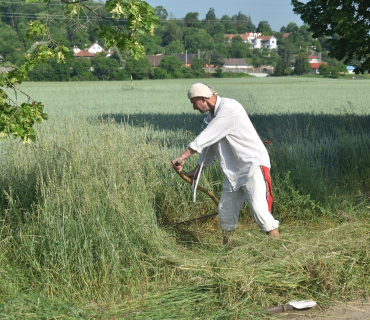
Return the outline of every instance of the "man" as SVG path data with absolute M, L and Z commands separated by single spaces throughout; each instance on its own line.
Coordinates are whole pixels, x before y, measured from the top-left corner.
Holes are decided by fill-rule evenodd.
M 181 171 L 186 158 L 197 152 L 201 154 L 196 168 L 188 173 L 187 176 L 198 180 L 202 169 L 211 165 L 215 156 L 217 157 L 221 170 L 225 177 L 223 189 L 218 208 L 220 226 L 223 232 L 223 241 L 224 245 L 230 245 L 232 235 L 237 226 L 240 211 L 246 198 L 250 206 L 253 217 L 263 232 L 277 238 L 279 237 L 279 221 L 275 220 L 271 214 L 272 194 L 270 175 L 270 162 L 268 153 L 242 105 L 235 100 L 217 96 L 216 92 L 204 84 L 196 83 L 188 90 L 188 97 L 193 105 L 193 109 L 203 114 L 209 112 L 208 116 L 205 120 L 206 126 L 202 132 L 189 144 L 189 148 L 179 157 L 172 161 L 173 167 L 177 172 Z M 179 159 L 183 161 L 177 165 Z

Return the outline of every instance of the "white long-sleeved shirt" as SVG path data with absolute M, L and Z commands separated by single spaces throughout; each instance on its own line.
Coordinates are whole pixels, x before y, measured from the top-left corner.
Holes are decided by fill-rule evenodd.
M 217 96 L 214 112 L 210 112 L 206 120 L 209 122 L 208 126 L 198 135 L 194 141 L 189 144 L 190 148 L 200 153 L 208 147 L 207 153 L 199 158 L 199 164 L 204 160 L 204 167 L 210 166 L 216 155 L 222 172 L 226 178 L 222 187 L 235 191 L 251 176 L 256 168 L 261 165 L 270 168 L 270 161 L 268 153 L 242 105 L 235 100 Z

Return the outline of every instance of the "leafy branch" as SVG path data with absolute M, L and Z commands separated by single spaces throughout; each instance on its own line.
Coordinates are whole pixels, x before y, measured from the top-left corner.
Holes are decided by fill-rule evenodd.
M 30 22 L 25 38 L 33 41 L 42 40 L 35 50 L 26 56 L 24 64 L 20 68 L 14 67 L 10 72 L 3 72 L 0 76 L 0 139 L 5 139 L 9 137 L 19 138 L 25 142 L 36 141 L 36 132 L 33 127 L 35 123 L 41 123 L 49 117 L 43 112 L 44 103 L 35 101 L 17 87 L 26 79 L 29 72 L 41 64 L 52 58 L 57 58 L 58 63 L 64 63 L 66 59 L 71 58 L 69 48 L 58 44 L 53 38 L 50 32 L 49 23 L 54 19 L 49 14 L 49 8 L 50 0 L 42 0 L 46 5 L 46 15 L 45 22 L 38 20 Z M 89 7 L 86 0 L 79 0 L 75 1 L 61 0 L 64 5 L 64 19 L 72 20 L 77 29 L 83 27 L 79 22 L 81 15 L 85 15 L 89 21 L 88 12 L 94 15 L 99 23 L 95 30 L 100 38 L 104 38 L 107 48 L 117 47 L 120 51 L 126 51 L 136 60 L 145 54 L 145 50 L 138 40 L 138 36 L 148 33 L 152 35 L 154 30 L 159 24 L 159 20 L 155 13 L 155 9 L 150 6 L 145 1 L 135 0 L 124 1 L 120 0 L 108 0 L 105 4 L 105 11 L 101 13 Z M 27 101 L 18 105 L 18 91 L 27 97 Z M 6 92 L 12 89 L 15 93 L 15 100 L 11 99 Z M 41 2 L 37 0 L 26 0 L 26 2 Z M 123 23 L 121 17 L 124 17 Z

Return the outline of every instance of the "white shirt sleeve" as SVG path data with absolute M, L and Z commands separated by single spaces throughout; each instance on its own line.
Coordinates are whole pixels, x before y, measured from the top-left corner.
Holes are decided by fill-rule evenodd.
M 234 127 L 234 120 L 232 116 L 232 109 L 226 105 L 222 106 L 220 105 L 216 115 L 208 125 L 206 129 L 199 134 L 194 141 L 189 144 L 189 147 L 199 153 L 201 153 L 203 149 L 212 145 L 228 135 L 232 131 Z
M 207 154 L 206 152 L 203 165 L 205 167 L 210 167 L 215 157 L 215 153 L 213 145 L 208 148 Z M 203 154 L 202 154 L 198 161 L 198 165 L 202 165 L 201 164 L 203 160 Z

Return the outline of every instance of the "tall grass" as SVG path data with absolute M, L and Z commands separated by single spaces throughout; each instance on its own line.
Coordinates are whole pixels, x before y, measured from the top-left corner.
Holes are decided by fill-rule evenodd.
M 201 116 L 187 112 L 192 106 L 178 97 L 186 91 L 187 82 L 170 82 L 143 82 L 151 90 L 144 97 L 140 89 L 126 92 L 121 111 L 117 99 L 111 104 L 107 103 L 120 88 L 101 85 L 107 92 L 86 85 L 86 96 L 78 97 L 71 88 L 64 103 L 73 98 L 82 105 L 75 109 L 67 104 L 63 111 L 56 92 L 54 110 L 50 107 L 51 121 L 38 127 L 39 135 L 37 143 L 29 146 L 11 140 L 2 142 L 0 153 L 0 316 L 5 319 L 17 319 L 62 317 L 71 319 L 140 318 L 144 319 L 229 318 L 244 317 L 254 319 L 263 316 L 263 308 L 293 299 L 313 298 L 323 304 L 331 300 L 369 295 L 369 265 L 366 198 L 370 180 L 369 163 L 369 118 L 367 114 L 338 112 L 286 113 L 269 112 L 269 105 L 263 105 L 265 112 L 251 113 L 251 118 L 263 140 L 267 139 L 272 142 L 266 145 L 271 156 L 275 203 L 274 214 L 281 222 L 283 241 L 278 241 L 265 237 L 251 221 L 247 206 L 243 209 L 241 223 L 235 239 L 235 247 L 228 249 L 220 245 L 220 232 L 215 219 L 177 228 L 167 228 L 168 224 L 215 212 L 214 203 L 200 193 L 197 204 L 192 203 L 191 190 L 171 169 L 170 160 L 179 155 L 200 130 Z M 220 91 L 241 94 L 235 87 L 254 86 L 262 90 L 264 86 L 279 87 L 281 81 L 238 79 L 220 83 Z M 216 165 L 204 172 L 201 184 L 219 195 L 223 179 Z M 262 102 L 247 94 L 243 105 L 256 107 Z M 186 162 L 187 171 L 196 164 L 196 156 Z M 45 89 L 62 90 L 63 86 L 48 84 Z M 90 104 L 92 98 L 97 100 L 98 108 Z M 337 92 L 346 87 L 339 81 Z M 326 80 L 312 84 L 326 86 Z

